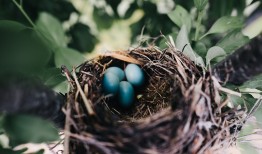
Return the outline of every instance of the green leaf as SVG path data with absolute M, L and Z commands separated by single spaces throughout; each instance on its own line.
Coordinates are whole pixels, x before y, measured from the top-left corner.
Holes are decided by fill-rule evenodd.
M 242 94 L 242 96 L 240 96 L 244 99 L 245 103 L 246 108 L 247 106 L 248 111 L 250 111 L 252 107 L 253 107 L 257 100 L 258 99 L 254 98 L 251 94 Z
M 211 60 L 218 57 L 225 56 L 226 56 L 226 52 L 220 47 L 216 46 L 212 47 L 208 50 L 206 57 L 206 65 L 209 65 Z
M 204 9 L 208 2 L 208 0 L 194 0 L 194 3 L 198 11 L 202 11 Z
M 60 74 L 54 74 L 47 80 L 46 80 L 44 84 L 47 85 L 47 86 L 52 88 L 66 80 L 66 77 Z
M 18 71 L 29 72 L 33 72 L 42 68 L 46 66 L 48 63 L 50 59 L 52 54 L 45 44 L 44 44 L 39 36 L 38 36 L 36 31 L 32 29 L 24 29 L 12 35 L 6 35 L 5 37 L 1 38 L 0 39 L 0 50 L 1 48 L 0 64 L 2 71 Z
M 217 33 L 222 33 L 226 32 L 230 30 L 238 29 L 243 27 L 243 20 L 239 17 L 226 16 L 219 18 L 212 26 L 207 33 L 203 35 L 200 39 L 201 39 L 207 35 Z
M 204 67 L 204 63 L 202 58 L 198 55 L 196 54 L 192 48 L 188 39 L 187 30 L 185 25 L 184 24 L 178 34 L 178 35 L 176 39 L 176 43 L 175 43 L 177 48 L 181 51 L 184 52 L 182 53 L 188 57 L 198 65 L 202 66 L 203 67 Z
M 241 138 L 237 140 L 237 149 L 239 149 L 241 153 L 246 154 L 250 154 L 248 153 L 254 154 L 258 154 L 259 149 L 255 149 L 257 148 L 252 144 L 252 140 L 250 140 L 250 134 L 254 133 L 255 129 L 259 128 L 260 127 L 256 125 L 260 123 L 259 122 L 251 120 L 247 120 L 243 126 L 240 132 L 239 138 L 240 136 Z M 248 142 L 244 140 L 249 140 Z M 254 141 L 256 141 L 255 139 Z
M 7 20 L 0 20 L 0 30 L 5 30 L 9 31 L 18 32 L 27 28 L 27 27 L 22 24 L 19 23 L 15 21 Z
M 36 22 L 36 27 L 38 31 L 40 31 L 41 34 L 44 35 L 45 39 L 47 39 L 49 43 L 50 43 L 55 46 L 61 46 L 66 47 L 67 42 L 66 39 L 65 33 L 64 33 L 62 25 L 56 18 L 51 15 L 47 13 L 41 13 L 37 21 Z
M 194 48 L 194 52 L 195 50 L 197 54 L 198 54 L 203 58 L 206 56 L 207 52 L 207 50 L 206 45 L 202 42 L 197 42 Z
M 55 92 L 64 94 L 68 92 L 68 81 L 67 81 L 65 76 L 63 74 L 62 76 L 61 69 L 59 68 L 50 68 L 48 69 L 43 71 L 38 74 L 38 75 L 44 84 L 53 89 Z
M 66 77 L 62 75 L 61 69 L 59 68 L 49 68 L 44 70 L 40 73 L 39 74 L 40 77 L 44 84 L 51 88 L 53 88 L 59 84 L 65 81 L 66 81 Z
M 243 84 L 240 88 L 249 88 L 262 90 L 262 74 L 260 75 L 259 75 L 249 80 Z
M 191 29 L 192 24 L 192 20 L 190 15 L 187 11 L 187 10 L 182 7 L 183 6 L 178 5 L 177 4 L 175 8 L 172 12 L 168 13 L 168 17 L 179 27 L 182 28 L 183 25 L 186 25 L 187 31 L 189 33 Z
M 68 81 L 63 81 L 65 82 L 62 82 L 54 87 L 53 88 L 53 89 L 55 92 L 64 94 L 68 93 L 69 89 L 68 87 L 69 85 Z
M 33 143 L 38 143 L 54 141 L 59 139 L 59 137 L 57 129 L 49 122 L 40 118 L 26 115 L 7 115 L 4 120 L 3 126 L 6 133 L 9 138 L 11 143 L 16 145 L 30 142 Z
M 258 99 L 255 99 L 252 95 L 248 94 L 242 94 L 242 96 L 241 97 L 233 95 L 228 95 L 229 99 L 234 105 L 235 107 L 239 105 L 241 105 L 241 107 L 246 107 L 249 112 L 250 110 L 254 105 L 257 100 Z
M 249 41 L 249 39 L 246 35 L 245 37 L 240 30 L 235 30 L 229 33 L 218 42 L 217 45 L 218 46 L 224 49 L 227 54 L 229 54 L 233 52 L 244 45 Z
M 258 124 L 260 129 L 262 126 L 262 107 L 260 106 L 254 114 L 255 118 L 256 116 L 257 126 Z
M 230 102 L 233 103 L 233 104 L 235 107 L 239 105 L 243 105 L 244 103 L 244 99 L 238 96 L 232 95 L 228 95 Z
M 56 67 L 60 67 L 59 68 L 63 65 L 65 65 L 69 70 L 72 69 L 72 68 L 77 66 L 84 62 L 86 60 L 83 56 L 82 54 L 75 50 L 70 48 L 61 47 L 59 48 L 55 51 L 55 63 Z

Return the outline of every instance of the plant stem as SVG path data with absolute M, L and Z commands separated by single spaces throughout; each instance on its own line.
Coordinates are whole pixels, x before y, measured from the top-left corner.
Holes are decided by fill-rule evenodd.
M 25 17 L 31 25 L 35 28 L 36 26 L 27 14 L 23 8 L 22 5 L 18 4 L 16 0 L 13 0 L 13 2 Z
M 207 33 L 200 37 L 198 40 L 200 40 L 207 36 L 208 34 L 209 36 L 209 32 L 207 32 Z
M 198 14 L 197 23 L 195 37 L 195 41 L 198 41 L 199 34 L 201 23 L 203 16 L 203 11 L 199 11 Z

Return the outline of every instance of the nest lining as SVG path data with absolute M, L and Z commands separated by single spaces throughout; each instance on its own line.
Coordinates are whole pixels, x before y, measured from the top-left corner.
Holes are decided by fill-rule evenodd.
M 235 143 L 235 136 L 241 128 L 245 116 L 245 112 L 241 110 L 227 108 L 225 105 L 227 101 L 220 98 L 218 88 L 214 85 L 215 79 L 207 73 L 203 75 L 201 69 L 197 67 L 194 63 L 173 47 L 172 46 L 162 51 L 152 47 L 146 48 L 139 48 L 121 52 L 111 53 L 101 56 L 85 63 L 81 67 L 78 73 L 78 80 L 84 92 L 89 103 L 91 104 L 95 114 L 91 115 L 86 108 L 83 97 L 79 94 L 79 90 L 73 82 L 73 86 L 72 90 L 68 95 L 69 101 L 67 109 L 70 109 L 70 116 L 66 117 L 71 119 L 70 126 L 70 145 L 69 149 L 70 153 L 169 153 L 205 153 L 217 150 L 223 146 L 231 145 Z M 133 107 L 128 110 L 123 110 L 115 105 L 116 99 L 104 96 L 101 87 L 101 82 L 104 70 L 110 66 L 117 66 L 123 68 L 129 63 L 134 63 L 139 64 L 146 74 L 147 78 L 147 84 L 137 92 L 138 97 Z

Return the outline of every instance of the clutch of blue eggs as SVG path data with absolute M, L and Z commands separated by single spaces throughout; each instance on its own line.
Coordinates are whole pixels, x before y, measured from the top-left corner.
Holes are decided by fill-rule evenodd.
M 134 103 L 136 96 L 136 91 L 139 91 L 143 86 L 145 83 L 145 75 L 142 69 L 138 65 L 134 64 L 128 64 L 124 69 L 114 66 L 107 68 L 104 73 L 103 78 L 102 85 L 104 94 L 107 95 L 111 96 L 115 98 L 119 107 L 126 109 L 130 108 Z

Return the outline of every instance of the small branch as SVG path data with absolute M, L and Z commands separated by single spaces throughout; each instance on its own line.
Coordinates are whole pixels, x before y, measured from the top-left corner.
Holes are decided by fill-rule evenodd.
M 241 97 L 241 93 L 233 91 L 233 90 L 228 89 L 221 86 L 221 87 L 218 88 L 219 90 L 229 94 Z
M 140 65 L 143 64 L 141 62 L 137 60 L 132 57 L 121 54 L 121 52 L 109 52 L 107 53 L 106 53 L 102 56 L 109 56 L 114 58 L 117 59 L 131 63 L 132 63 Z
M 65 114 L 66 114 L 65 129 L 64 131 L 66 132 L 70 132 L 70 113 L 71 111 L 70 106 L 70 102 L 67 104 L 68 106 L 67 112 L 65 109 L 62 109 Z M 65 132 L 64 145 L 64 154 L 69 154 L 69 148 L 70 136 L 66 133 Z
M 240 97 L 241 97 L 242 94 L 238 92 L 236 92 L 232 90 L 222 87 L 219 83 L 217 79 L 213 76 L 212 75 L 212 79 L 214 84 L 217 89 L 218 87 L 218 90 L 226 93 Z
M 203 15 L 203 11 L 200 11 L 198 14 L 197 23 L 195 37 L 195 41 L 198 41 L 199 37 L 198 39 L 199 36 L 199 33 L 202 19 Z
M 94 115 L 95 113 L 92 107 L 90 102 L 87 98 L 80 85 L 77 78 L 75 71 L 75 69 L 73 69 L 73 71 L 72 75 L 74 79 L 78 89 L 83 100 L 85 104 L 87 110 L 90 115 Z
M 110 154 L 113 152 L 108 148 L 102 143 L 96 140 L 89 137 L 90 138 L 87 138 L 83 136 L 77 134 L 73 134 L 69 132 L 67 133 L 70 137 L 75 138 L 84 142 L 86 142 L 86 143 L 99 149 L 104 153 L 106 154 Z
M 31 25 L 35 28 L 36 26 L 27 14 L 20 3 L 19 5 L 16 0 L 13 0 L 13 2 L 25 17 Z
M 70 72 L 69 71 L 65 65 L 62 65 L 61 67 L 62 73 L 66 76 L 67 80 L 72 88 L 74 88 L 73 84 L 72 83 L 73 81 L 70 76 Z

